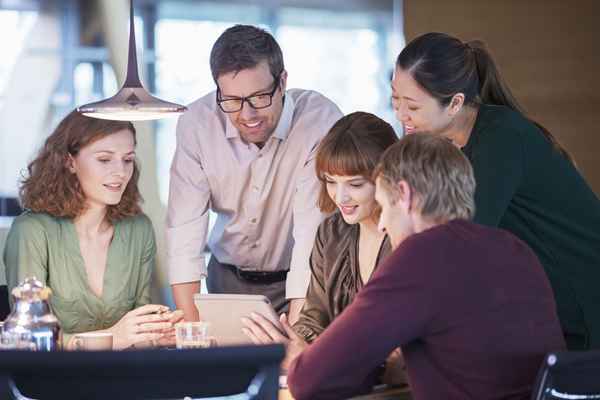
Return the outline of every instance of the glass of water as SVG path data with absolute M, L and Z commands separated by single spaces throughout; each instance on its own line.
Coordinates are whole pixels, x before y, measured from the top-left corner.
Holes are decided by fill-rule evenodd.
M 205 348 L 215 346 L 216 344 L 214 337 L 210 336 L 210 323 L 203 321 L 197 322 L 181 322 L 175 325 L 176 335 L 176 345 L 177 349 L 182 349 Z

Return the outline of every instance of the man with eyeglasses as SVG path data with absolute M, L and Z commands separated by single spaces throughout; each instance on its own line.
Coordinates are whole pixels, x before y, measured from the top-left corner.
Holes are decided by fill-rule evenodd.
M 309 259 L 317 228 L 323 217 L 317 207 L 319 185 L 314 169 L 314 154 L 321 139 L 342 114 L 336 105 L 317 92 L 298 89 L 286 90 L 287 76 L 280 47 L 270 33 L 254 26 L 236 25 L 226 30 L 216 41 L 211 52 L 210 65 L 217 89 L 192 103 L 177 124 L 177 149 L 172 163 L 167 223 L 169 278 L 177 308 L 183 309 L 186 320 L 199 319 L 193 303 L 193 294 L 199 292 L 201 279 L 205 277 L 208 291 L 214 293 L 262 294 L 268 297 L 278 312 L 289 311 L 290 322 L 294 323 L 302 306 L 310 276 Z M 217 220 L 208 239 L 208 215 L 210 209 L 217 214 Z M 203 253 L 207 243 L 212 255 L 207 267 Z

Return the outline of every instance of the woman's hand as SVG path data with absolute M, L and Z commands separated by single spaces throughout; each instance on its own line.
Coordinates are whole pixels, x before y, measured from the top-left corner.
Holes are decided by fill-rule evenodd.
M 168 307 L 161 305 L 149 304 L 137 308 L 127 313 L 112 327 L 108 330 L 113 334 L 113 350 L 119 350 L 124 349 L 143 342 L 153 343 L 160 340 L 165 336 L 163 332 L 173 327 L 173 325 L 169 320 L 169 315 L 164 314 L 169 311 Z
M 163 337 L 154 342 L 154 346 L 161 347 L 171 347 L 176 345 L 175 327 L 174 327 L 177 322 L 183 321 L 184 313 L 182 310 L 173 310 L 175 311 L 165 313 L 163 316 L 172 324 L 172 327 L 162 331 Z
M 287 370 L 292 361 L 308 346 L 304 339 L 293 330 L 289 323 L 285 314 L 280 315 L 280 322 L 285 332 L 283 332 L 270 321 L 262 315 L 258 313 L 252 313 L 249 318 L 243 318 L 242 321 L 245 326 L 243 332 L 256 344 L 263 344 L 282 343 L 286 348 L 286 356 L 281 365 L 282 370 Z

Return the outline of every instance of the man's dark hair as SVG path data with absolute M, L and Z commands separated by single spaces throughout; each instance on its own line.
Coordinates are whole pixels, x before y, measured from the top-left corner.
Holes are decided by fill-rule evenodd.
M 283 56 L 280 47 L 272 35 L 263 29 L 249 25 L 236 25 L 229 28 L 222 33 L 213 46 L 210 57 L 210 66 L 214 81 L 217 82 L 217 78 L 224 74 L 232 72 L 236 73 L 242 70 L 256 67 L 261 62 L 267 60 L 270 71 L 274 78 L 278 77 L 284 69 Z

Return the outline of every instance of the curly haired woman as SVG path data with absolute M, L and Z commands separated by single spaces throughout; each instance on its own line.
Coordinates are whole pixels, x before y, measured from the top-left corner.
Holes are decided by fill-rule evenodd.
M 28 166 L 28 175 L 22 182 L 20 194 L 25 212 L 14 221 L 7 238 L 4 254 L 8 285 L 11 290 L 27 276 L 35 276 L 52 289 L 51 305 L 64 331 L 63 343 L 66 348 L 72 348 L 73 333 L 96 331 L 112 332 L 114 350 L 148 343 L 165 344 L 172 342 L 172 326 L 180 317 L 179 313 L 165 314 L 166 306 L 150 304 L 150 285 L 156 250 L 153 228 L 149 219 L 141 212 L 138 186 L 139 170 L 135 160 L 136 135 L 134 126 L 129 122 L 102 120 L 85 117 L 73 110 L 48 138 L 37 156 Z

